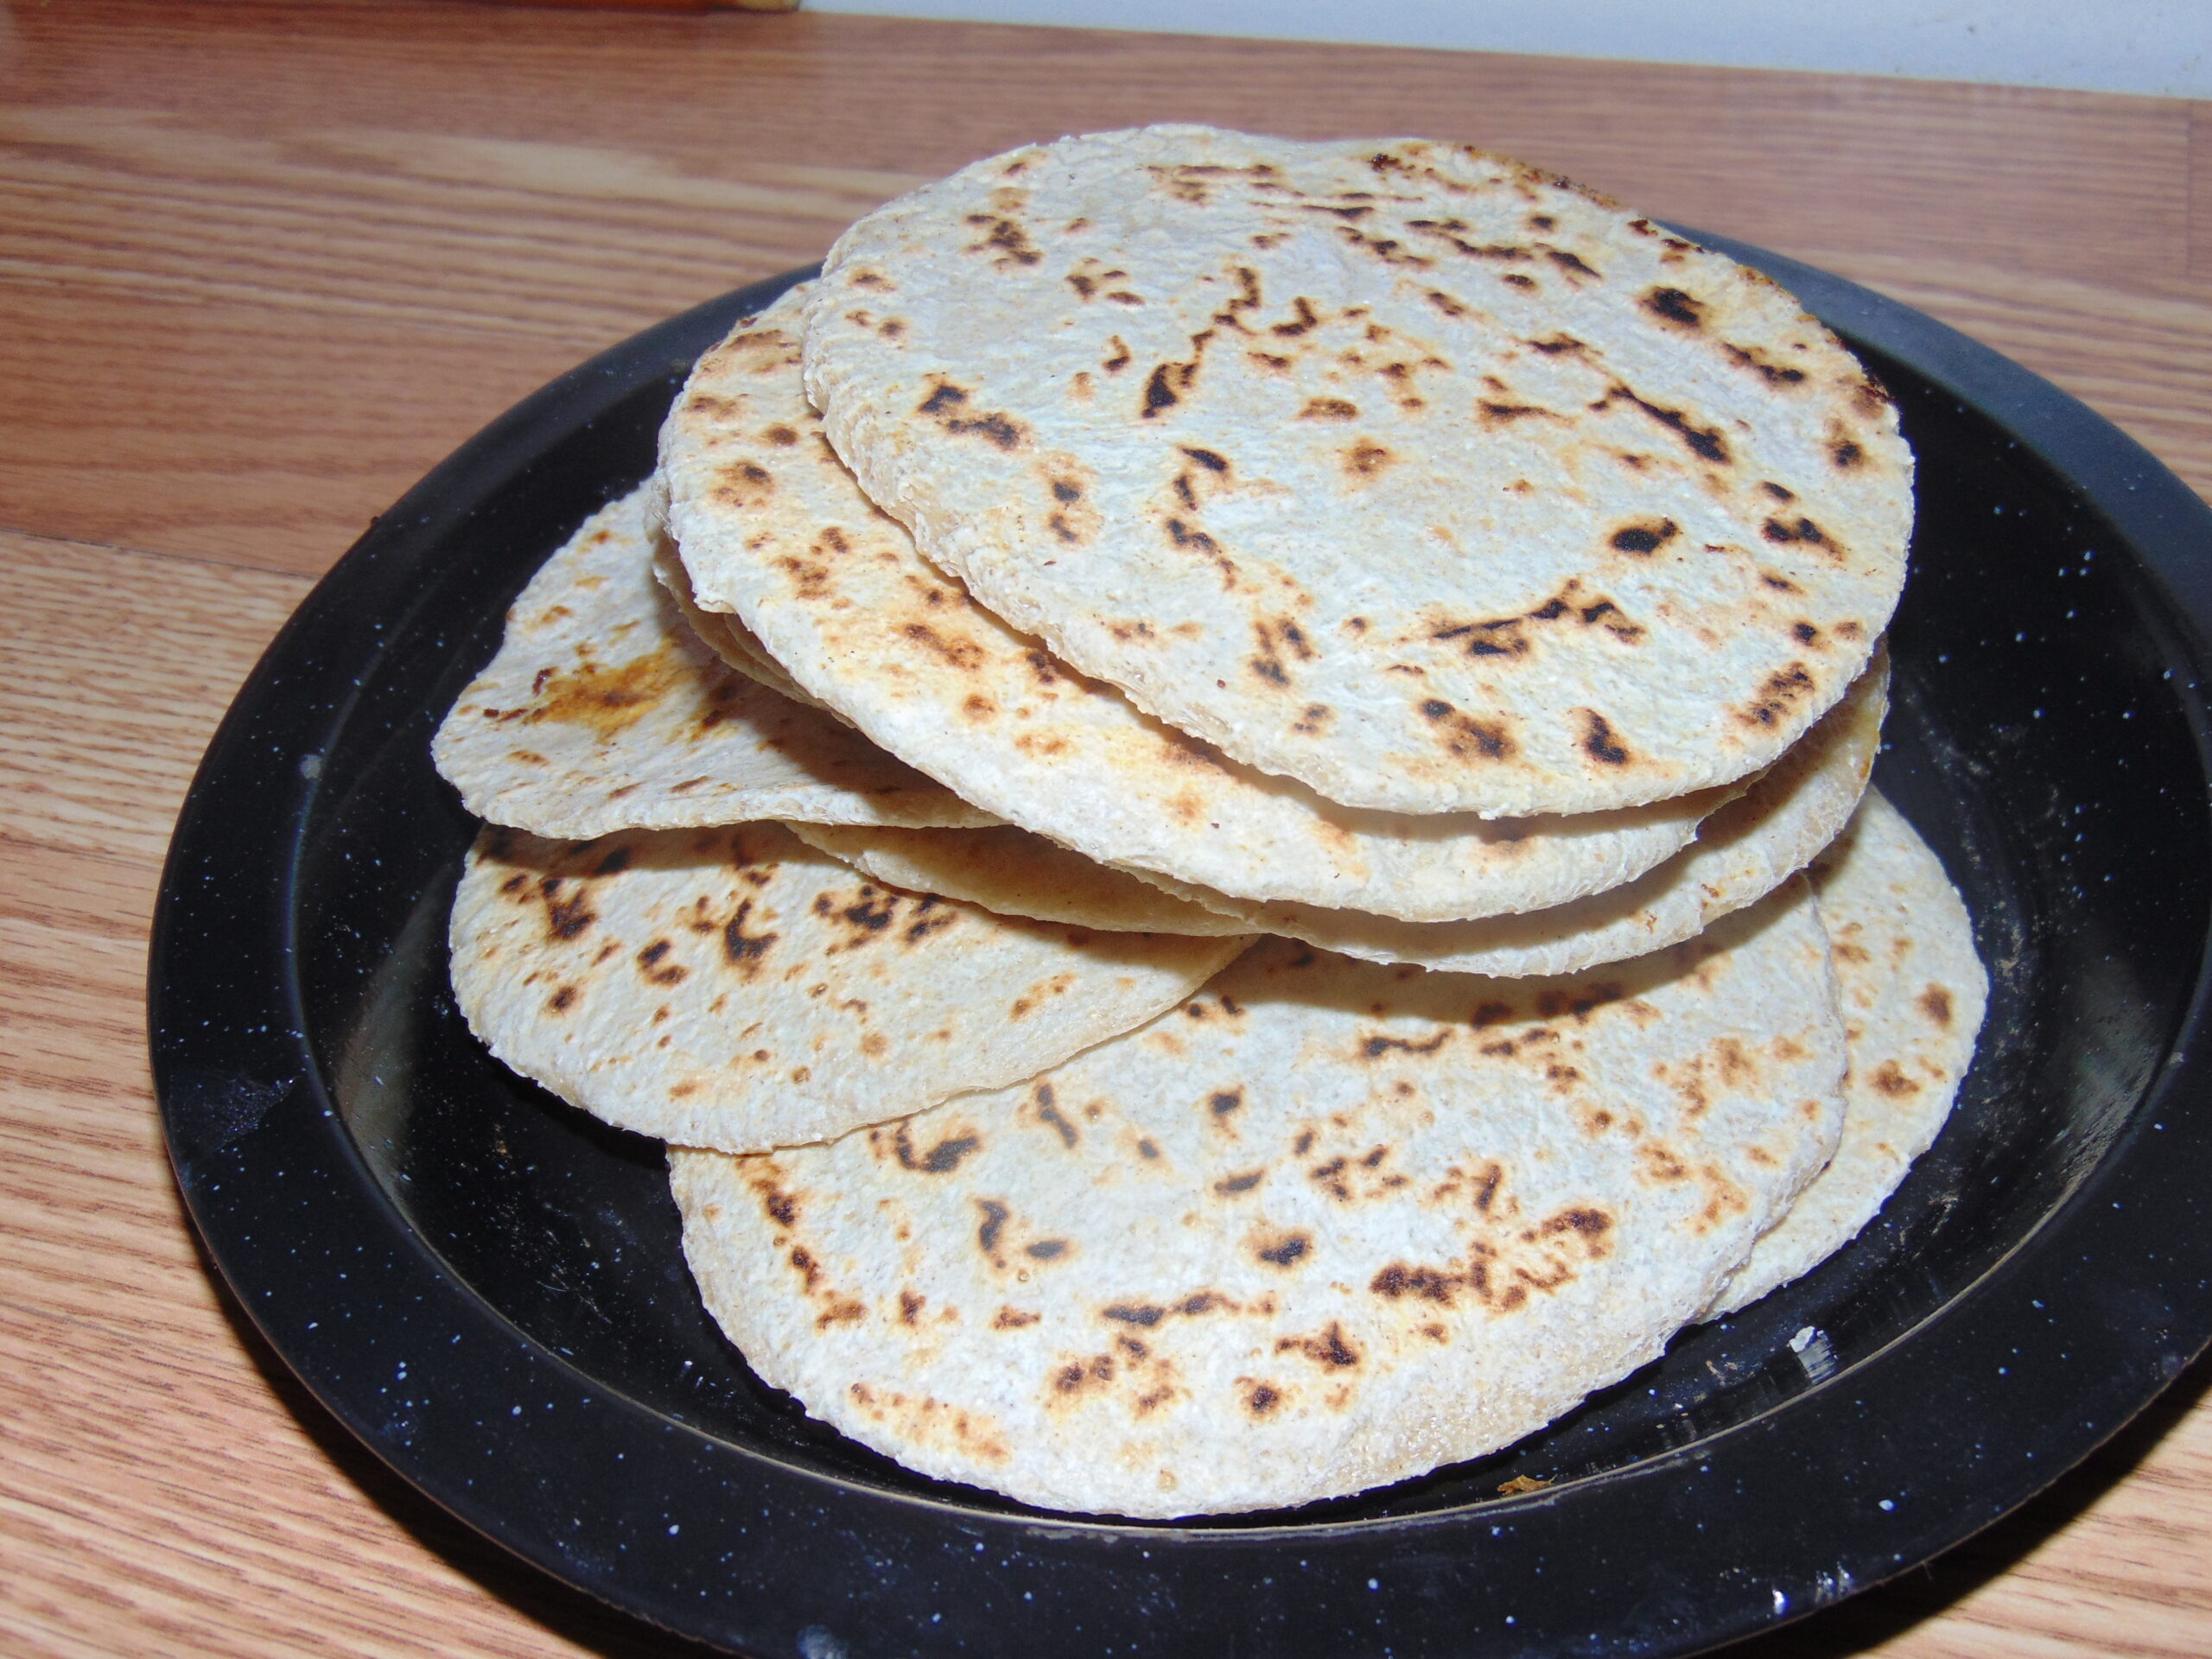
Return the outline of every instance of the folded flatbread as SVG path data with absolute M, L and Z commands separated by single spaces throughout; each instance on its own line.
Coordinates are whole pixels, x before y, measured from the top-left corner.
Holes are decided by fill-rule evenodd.
M 589 837 L 620 829 L 726 824 L 769 817 L 845 823 L 955 826 L 995 821 L 818 710 L 802 708 L 730 669 L 684 624 L 671 598 L 654 578 L 639 490 L 603 507 L 546 562 L 513 604 L 499 653 L 461 694 L 433 740 L 433 761 L 475 816 L 545 836 Z

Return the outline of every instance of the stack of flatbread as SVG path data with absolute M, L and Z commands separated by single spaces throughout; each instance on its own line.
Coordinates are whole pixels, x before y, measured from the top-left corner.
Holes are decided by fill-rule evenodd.
M 829 1424 L 922 1471 L 1053 1508 L 1150 1517 L 1298 1504 L 1405 1478 L 1510 1444 L 1657 1355 L 1677 1330 L 1764 1296 L 1853 1237 L 1937 1132 L 1971 1055 L 1986 990 L 1963 906 L 1913 829 L 1866 786 L 1887 700 L 1882 636 L 1904 582 L 1912 467 L 1890 400 L 1835 339 L 1759 276 L 1562 181 L 1478 152 L 1425 143 L 1297 143 L 1190 126 L 1076 137 L 992 158 L 868 215 L 796 287 L 703 357 L 667 419 L 654 478 L 585 524 L 517 601 L 500 652 L 444 722 L 435 760 L 487 827 L 466 863 L 450 934 L 459 1005 L 499 1059 L 607 1121 L 666 1139 L 688 1257 L 708 1306 L 754 1369 Z

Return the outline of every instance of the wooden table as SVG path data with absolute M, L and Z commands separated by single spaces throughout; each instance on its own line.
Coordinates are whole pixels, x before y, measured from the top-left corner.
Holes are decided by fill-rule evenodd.
M 205 740 L 265 640 L 372 516 L 481 423 L 577 359 L 699 299 L 817 257 L 846 220 L 920 179 L 1026 138 L 1169 118 L 1315 135 L 1408 131 L 1483 143 L 1568 173 L 1660 215 L 1739 236 L 1837 270 L 1951 321 L 2065 385 L 2135 433 L 2202 492 L 2212 487 L 2212 105 L 1863 79 L 817 17 L 676 16 L 406 3 L 16 0 L 0 16 L 0 1645 L 10 1653 L 484 1654 L 667 1651 L 667 1645 L 468 1535 L 382 1470 L 298 1389 L 207 1274 L 169 1179 L 147 1077 L 141 999 L 146 932 L 169 824 Z M 1936 1564 L 1744 1651 L 1768 1655 L 2212 1654 L 2212 1370 L 2201 1364 L 2140 1421 L 2028 1509 Z

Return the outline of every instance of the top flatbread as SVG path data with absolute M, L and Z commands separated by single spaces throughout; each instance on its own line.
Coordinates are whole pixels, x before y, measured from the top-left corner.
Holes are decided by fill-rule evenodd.
M 433 761 L 474 815 L 544 836 L 584 838 L 621 829 L 706 826 L 772 818 L 838 824 L 976 827 L 995 821 L 931 779 L 915 772 L 825 714 L 797 705 L 727 667 L 687 626 L 653 575 L 639 490 L 602 508 L 545 563 L 512 606 L 499 653 L 462 693 L 433 740 Z
M 1830 1152 L 1838 1125 L 1843 1052 L 1824 940 L 1801 879 L 1688 945 L 1580 981 L 1497 981 L 1362 964 L 1281 940 L 1262 944 L 1177 1010 L 1021 1084 L 824 1145 L 744 1160 L 678 1152 L 671 1160 L 688 1256 L 708 1306 L 760 1374 L 844 1432 L 927 1474 L 979 1484 L 1047 1507 L 1154 1516 L 1295 1504 L 1404 1478 L 1510 1443 L 1657 1354 Z
M 1900 592 L 1911 517 L 1910 462 L 1889 398 L 1835 340 L 1772 283 L 1563 181 L 1478 151 L 1420 142 L 1299 143 L 1191 126 L 1065 138 L 982 162 L 860 219 L 834 247 L 807 316 L 806 383 L 837 450 L 869 493 L 982 603 L 1170 723 L 1345 804 L 1408 811 L 1577 812 L 1635 804 L 1741 778 L 1777 757 L 1859 674 Z
M 801 385 L 796 327 L 805 294 L 795 289 L 702 359 L 661 434 L 662 474 L 670 491 L 668 522 L 700 607 L 735 614 L 800 686 L 886 747 L 988 811 L 1092 858 L 1257 900 L 1285 899 L 1424 921 L 1486 916 L 1554 905 L 1630 880 L 1685 846 L 1725 791 L 1617 812 L 1491 823 L 1470 814 L 1412 817 L 1343 807 L 1290 780 L 1258 772 L 1141 712 L 1115 690 L 1072 672 L 1032 639 L 1013 632 L 919 556 L 904 528 L 879 512 L 828 448 Z

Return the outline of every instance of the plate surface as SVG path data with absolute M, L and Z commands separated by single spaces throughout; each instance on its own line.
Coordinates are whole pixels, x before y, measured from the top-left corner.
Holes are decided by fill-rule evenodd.
M 2186 1365 L 2212 1335 L 2212 1149 L 2202 977 L 2212 890 L 2202 670 L 2212 626 L 2212 511 L 2109 423 L 2025 371 L 1919 314 L 1776 255 L 1700 237 L 1781 280 L 1856 348 L 1897 397 L 1920 465 L 1914 574 L 1892 634 L 1897 692 L 1878 780 L 1931 840 L 1970 902 L 1993 993 L 1980 1052 L 1950 1125 L 1876 1223 L 1838 1258 L 1729 1321 L 1684 1332 L 1662 1359 L 1507 1452 L 1376 1493 L 1293 1512 L 1153 1526 L 1048 1515 L 912 1475 L 826 1430 L 755 1379 L 705 1315 L 683 1263 L 658 1144 L 603 1127 L 505 1071 L 470 1039 L 446 988 L 444 917 L 473 825 L 428 762 L 436 721 L 496 646 L 506 602 L 579 520 L 650 470 L 656 427 L 694 357 L 795 276 L 744 290 L 650 330 L 557 380 L 467 444 L 387 513 L 308 599 L 244 690 L 206 756 L 175 836 L 155 931 L 149 988 L 156 1080 L 178 1179 L 216 1261 L 271 1343 L 326 1406 L 404 1477 L 466 1520 L 554 1574 L 659 1624 L 762 1659 L 934 1654 L 1690 1653 L 1783 1621 L 1924 1560 L 2023 1501 L 2096 1446 Z M 1518 1497 L 1497 1491 L 1519 1474 L 1553 1483 Z

